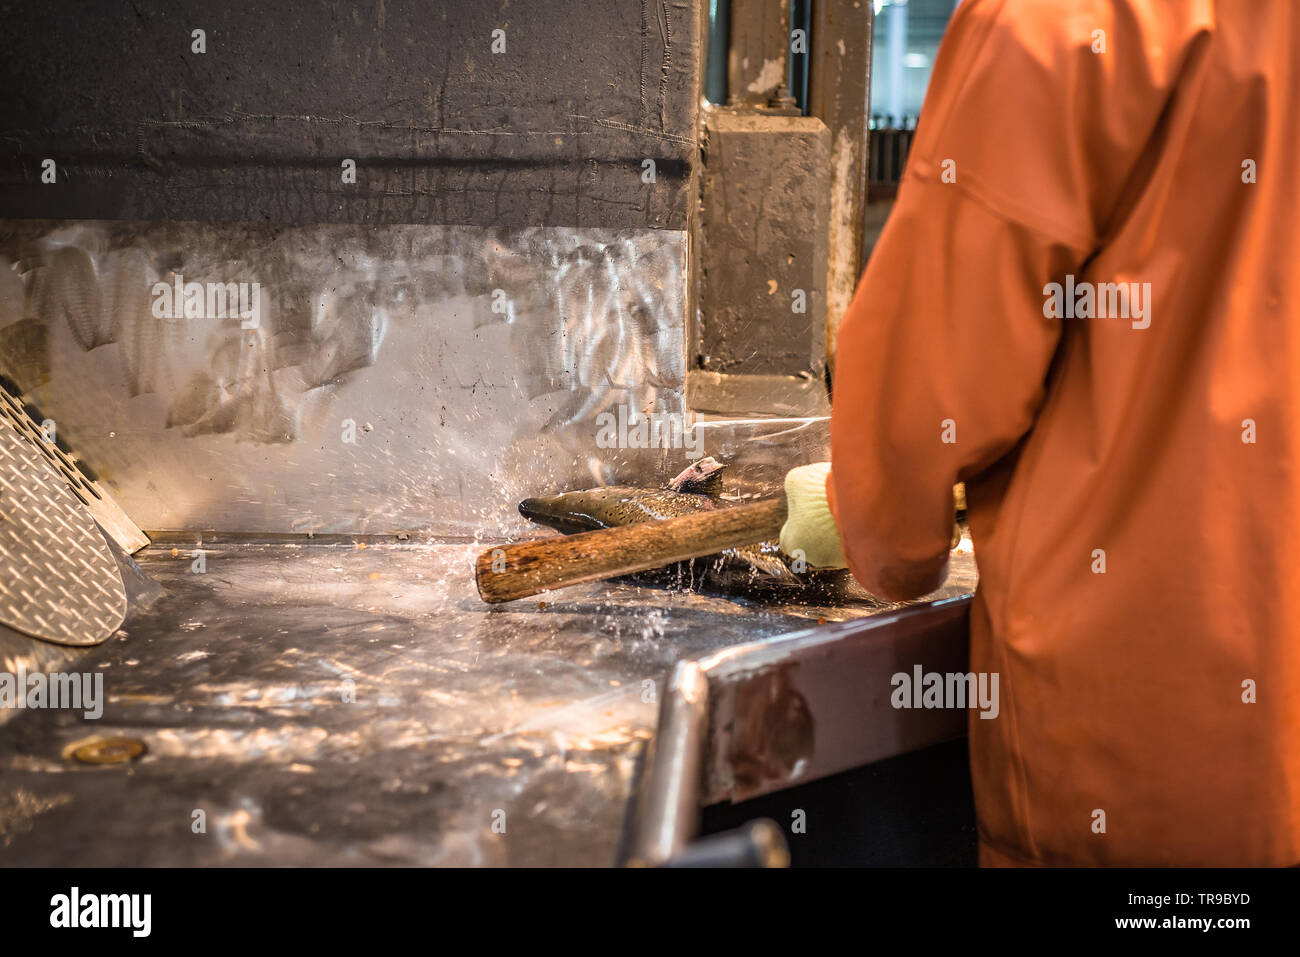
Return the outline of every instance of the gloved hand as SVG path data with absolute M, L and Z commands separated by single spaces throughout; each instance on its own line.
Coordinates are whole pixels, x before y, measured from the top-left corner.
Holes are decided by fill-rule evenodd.
M 827 500 L 826 482 L 832 466 L 828 461 L 793 468 L 784 479 L 787 502 L 787 519 L 781 530 L 780 544 L 782 551 L 798 560 L 800 556 L 808 565 L 823 568 L 843 568 L 847 566 L 840 537 Z

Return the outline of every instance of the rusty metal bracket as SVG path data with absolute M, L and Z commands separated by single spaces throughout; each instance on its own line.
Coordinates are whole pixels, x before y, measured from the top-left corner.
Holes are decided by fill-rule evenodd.
M 962 709 L 896 709 L 891 703 L 891 676 L 921 663 L 928 672 L 961 673 L 967 669 L 970 594 L 728 648 L 697 660 L 678 662 L 661 706 L 659 730 L 647 760 L 631 860 L 640 864 L 664 864 L 681 855 L 698 829 L 700 807 L 726 800 L 737 801 L 776 791 L 964 735 L 968 714 Z

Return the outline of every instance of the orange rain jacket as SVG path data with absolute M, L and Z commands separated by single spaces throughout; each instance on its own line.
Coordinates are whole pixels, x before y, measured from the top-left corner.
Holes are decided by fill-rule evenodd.
M 972 611 L 972 670 L 999 673 L 1000 715 L 968 722 L 983 864 L 1292 865 L 1300 862 L 1300 2 L 1282 0 L 963 0 L 943 41 L 898 200 L 840 330 L 834 385 L 830 498 L 852 570 L 867 588 L 893 598 L 916 597 L 941 582 L 948 553 L 953 482 L 964 478 L 981 581 Z M 1138 283 L 1128 307 L 1104 283 Z M 1101 289 L 1107 318 L 1086 301 Z M 1067 288 L 1076 307 L 1062 319 Z

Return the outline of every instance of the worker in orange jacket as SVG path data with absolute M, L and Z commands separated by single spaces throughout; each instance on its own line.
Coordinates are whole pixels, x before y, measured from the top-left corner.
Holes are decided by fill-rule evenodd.
M 1000 675 L 999 717 L 968 722 L 981 863 L 988 865 L 1292 865 L 1300 863 L 1300 553 L 1291 550 L 1300 522 L 1300 3 L 1287 0 L 964 0 L 944 37 L 898 200 L 838 334 L 829 463 L 792 472 L 786 549 L 802 548 L 812 564 L 847 564 L 867 589 L 891 599 L 918 598 L 943 582 L 950 540 L 953 483 L 964 479 L 980 580 L 970 621 L 972 670 Z

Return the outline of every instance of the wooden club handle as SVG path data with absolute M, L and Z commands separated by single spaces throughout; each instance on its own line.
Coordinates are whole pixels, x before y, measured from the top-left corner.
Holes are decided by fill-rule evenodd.
M 786 501 L 780 498 L 642 523 L 500 546 L 481 553 L 476 562 L 476 585 L 484 602 L 498 603 L 531 596 L 547 590 L 658 568 L 681 561 L 715 554 L 726 549 L 776 539 L 786 518 Z

